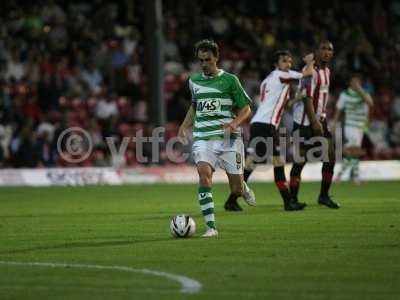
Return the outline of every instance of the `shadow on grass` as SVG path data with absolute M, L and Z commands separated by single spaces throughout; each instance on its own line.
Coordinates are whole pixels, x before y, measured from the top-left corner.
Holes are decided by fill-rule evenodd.
M 13 249 L 2 251 L 0 251 L 0 255 L 3 254 L 16 254 L 32 252 L 39 251 L 43 251 L 57 249 L 67 249 L 82 248 L 95 247 L 93 248 L 100 247 L 106 247 L 119 246 L 140 244 L 149 243 L 170 241 L 173 239 L 169 238 L 152 239 L 142 240 L 127 239 L 125 240 L 101 241 L 87 241 L 64 243 L 52 245 L 43 245 L 27 248 L 17 249 Z
M 142 212 L 135 212 L 84 212 L 64 213 L 60 213 L 38 214 L 12 215 L 0 215 L 0 218 L 45 218 L 50 217 L 48 218 L 71 217 L 81 217 L 104 216 L 111 216 L 109 217 L 118 216 L 135 216 L 135 220 L 140 221 L 145 220 L 143 221 L 150 220 L 158 220 L 168 218 L 171 216 L 172 219 L 172 214 L 164 213 L 160 213 L 159 212 L 157 216 L 153 216 L 138 218 L 137 215 L 142 215 Z

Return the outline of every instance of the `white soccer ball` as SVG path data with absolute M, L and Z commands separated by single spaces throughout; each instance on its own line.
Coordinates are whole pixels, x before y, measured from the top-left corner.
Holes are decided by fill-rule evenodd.
M 185 238 L 190 237 L 194 235 L 196 229 L 196 225 L 192 217 L 185 215 L 177 215 L 171 220 L 170 227 L 170 231 L 172 236 L 178 238 Z

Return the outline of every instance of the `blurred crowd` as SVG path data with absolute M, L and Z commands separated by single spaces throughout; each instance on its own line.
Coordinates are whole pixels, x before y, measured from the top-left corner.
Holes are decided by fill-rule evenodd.
M 77 165 L 69 163 L 57 154 L 57 139 L 64 129 L 76 126 L 86 129 L 94 143 L 94 153 L 78 165 L 87 166 L 135 166 L 139 164 L 136 158 L 134 143 L 129 144 L 125 156 L 116 161 L 111 160 L 105 137 L 113 137 L 119 144 L 124 136 L 134 136 L 139 129 L 145 134 L 151 132 L 152 126 L 149 114 L 148 81 L 145 59 L 144 0 L 108 1 L 59 1 L 4 2 L 0 18 L 0 167 L 44 167 Z M 318 40 L 329 39 L 334 43 L 335 51 L 331 96 L 329 107 L 332 115 L 338 94 L 347 87 L 349 73 L 358 72 L 364 76 L 364 88 L 372 94 L 375 104 L 371 112 L 369 133 L 374 149 L 367 159 L 400 159 L 400 76 L 400 9 L 400 1 L 331 1 L 327 3 L 316 1 L 267 0 L 261 1 L 179 1 L 165 0 L 163 4 L 164 16 L 164 98 L 167 110 L 166 138 L 176 136 L 178 126 L 190 104 L 190 94 L 187 88 L 187 78 L 197 68 L 193 56 L 193 43 L 204 38 L 213 38 L 221 47 L 220 67 L 239 76 L 246 91 L 257 103 L 260 82 L 272 69 L 271 54 L 278 49 L 289 49 L 295 56 L 296 68 L 301 68 L 301 56 L 310 52 Z

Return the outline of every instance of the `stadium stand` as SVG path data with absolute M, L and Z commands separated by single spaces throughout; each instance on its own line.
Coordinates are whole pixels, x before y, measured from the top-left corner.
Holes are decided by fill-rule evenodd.
M 0 43 L 0 167 L 32 167 L 72 166 L 57 155 L 56 140 L 65 127 L 80 126 L 90 133 L 95 146 L 92 155 L 78 166 L 106 166 L 118 164 L 111 160 L 104 138 L 108 136 L 134 136 L 137 130 L 151 131 L 148 113 L 147 84 L 144 43 L 143 1 L 128 1 L 121 5 L 108 1 L 74 1 L 58 4 L 54 1 L 35 1 L 20 6 L 18 1 L 4 3 L 0 18 L 1 22 Z M 315 1 L 249 1 L 237 3 L 233 1 L 213 1 L 219 9 L 215 10 L 206 2 L 181 1 L 177 8 L 175 0 L 164 1 L 165 42 L 164 46 L 165 96 L 168 120 L 166 138 L 176 137 L 178 125 L 190 104 L 190 96 L 187 86 L 188 74 L 196 68 L 193 58 L 193 44 L 201 38 L 214 38 L 221 47 L 220 67 L 239 75 L 245 89 L 253 99 L 257 100 L 259 83 L 271 69 L 270 58 L 275 49 L 288 48 L 298 57 L 296 63 L 299 68 L 301 55 L 309 52 L 316 41 L 327 38 L 333 41 L 335 48 L 333 87 L 330 103 L 331 113 L 338 95 L 345 86 L 348 75 L 355 71 L 362 73 L 365 79 L 365 88 L 372 94 L 376 104 L 371 113 L 370 136 L 374 149 L 365 159 L 400 159 L 400 77 L 393 74 L 400 74 L 400 22 L 400 1 L 371 1 L 322 3 Z M 133 144 L 129 144 L 123 163 L 127 166 L 137 166 Z

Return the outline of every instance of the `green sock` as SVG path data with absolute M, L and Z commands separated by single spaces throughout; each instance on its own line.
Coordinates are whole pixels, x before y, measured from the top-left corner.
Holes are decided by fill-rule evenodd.
M 352 179 L 360 177 L 359 176 L 359 162 L 360 162 L 359 158 L 353 157 L 351 161 L 351 169 L 352 167 L 351 176 Z
M 198 190 L 198 198 L 205 221 L 208 227 L 211 228 L 216 229 L 215 222 L 214 209 L 214 205 L 212 197 L 211 188 L 205 187 L 200 186 Z
M 346 156 L 343 161 L 341 169 L 338 174 L 338 175 L 340 178 L 351 165 L 351 160 L 350 158 Z

